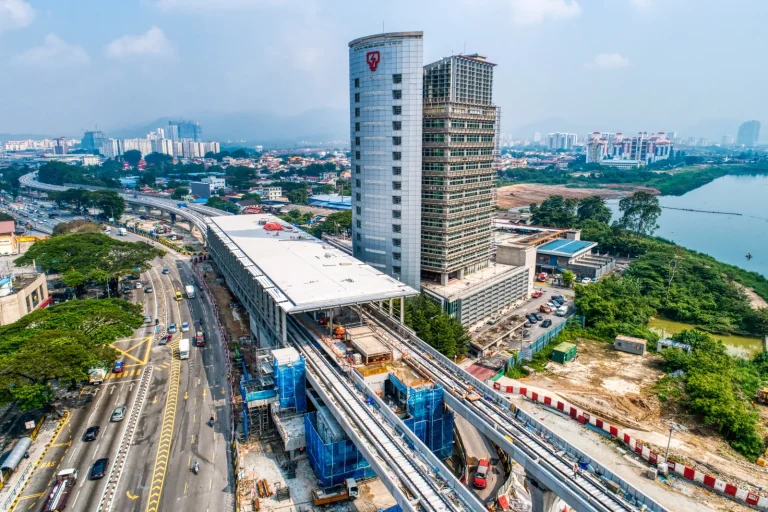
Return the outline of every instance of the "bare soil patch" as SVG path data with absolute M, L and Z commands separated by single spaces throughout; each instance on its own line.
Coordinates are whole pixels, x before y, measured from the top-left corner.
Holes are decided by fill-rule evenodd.
M 558 195 L 568 198 L 582 199 L 587 197 L 596 195 L 605 199 L 620 198 L 641 190 L 654 194 L 659 194 L 658 190 L 650 187 L 629 185 L 610 185 L 603 188 L 572 188 L 562 185 L 531 184 L 527 183 L 504 186 L 497 189 L 497 198 L 498 206 L 505 209 L 528 206 L 533 203 L 539 204 L 552 195 Z

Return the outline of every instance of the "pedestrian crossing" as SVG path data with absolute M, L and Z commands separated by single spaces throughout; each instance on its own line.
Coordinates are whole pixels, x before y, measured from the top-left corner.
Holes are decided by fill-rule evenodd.
M 117 380 L 122 378 L 126 378 L 138 376 L 141 374 L 142 370 L 141 368 L 137 369 L 127 369 L 120 373 L 110 373 L 105 376 L 103 380 Z

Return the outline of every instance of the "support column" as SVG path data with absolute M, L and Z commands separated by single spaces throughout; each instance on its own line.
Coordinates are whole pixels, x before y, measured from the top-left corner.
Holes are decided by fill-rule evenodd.
M 402 297 L 399 299 L 400 303 L 400 322 L 403 323 L 404 323 L 404 297 Z
M 287 331 L 286 312 L 281 307 L 282 325 L 282 336 L 283 344 L 287 346 Z
M 527 486 L 531 497 L 532 505 L 532 512 L 553 512 L 552 508 L 559 497 L 553 492 L 545 487 L 531 476 L 527 474 L 526 479 Z
M 389 313 L 390 317 L 393 316 L 393 299 L 390 299 L 389 302 Z

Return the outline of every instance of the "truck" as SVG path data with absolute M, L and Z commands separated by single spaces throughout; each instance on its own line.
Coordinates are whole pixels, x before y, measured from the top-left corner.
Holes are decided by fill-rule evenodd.
M 195 290 L 193 285 L 186 285 L 185 287 L 185 291 L 188 299 L 194 299 L 195 297 Z
M 204 334 L 202 330 L 197 330 L 195 338 L 195 342 L 196 346 L 201 347 L 205 346 L 205 339 Z
M 179 359 L 183 360 L 185 359 L 189 359 L 190 343 L 188 338 L 182 338 L 179 343 Z
M 93 385 L 97 385 L 102 384 L 108 372 L 106 368 L 95 368 L 97 367 L 89 369 L 89 384 Z
M 331 487 L 312 490 L 313 504 L 316 506 L 323 506 L 341 501 L 350 500 L 354 500 L 358 497 L 359 493 L 357 484 L 355 478 L 349 478 L 342 484 Z
M 127 232 L 128 231 L 124 228 L 121 227 L 117 229 L 117 235 L 120 236 L 126 236 Z
M 473 486 L 478 489 L 485 489 L 487 485 L 487 477 L 490 467 L 490 462 L 488 458 L 483 458 L 479 460 L 478 465 L 473 481 Z
M 179 202 L 178 204 L 177 202 L 177 207 L 182 208 L 187 206 L 187 203 L 183 202 Z
M 71 468 L 57 472 L 54 484 L 46 497 L 44 506 L 41 512 L 59 512 L 65 509 L 70 495 L 76 484 L 78 473 L 76 469 Z

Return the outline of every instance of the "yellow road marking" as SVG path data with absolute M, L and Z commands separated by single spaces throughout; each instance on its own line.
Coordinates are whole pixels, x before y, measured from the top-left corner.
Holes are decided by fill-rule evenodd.
M 170 377 L 168 383 L 168 393 L 164 410 L 155 464 L 151 484 L 148 504 L 145 512 L 158 512 L 169 459 L 173 437 L 173 432 L 178 401 L 181 362 L 173 356 L 170 363 Z
M 184 400 L 187 400 L 188 398 L 188 392 L 185 392 L 184 395 Z
M 206 396 L 206 391 L 204 387 L 202 394 L 203 398 Z
M 40 493 L 23 496 L 18 498 L 19 501 L 38 498 L 44 495 L 45 493 L 46 492 L 42 492 Z
M 131 501 L 135 500 L 140 497 L 137 495 L 133 495 L 128 491 L 126 491 L 126 495 Z
M 188 482 L 185 482 L 184 493 L 185 495 L 187 492 Z

